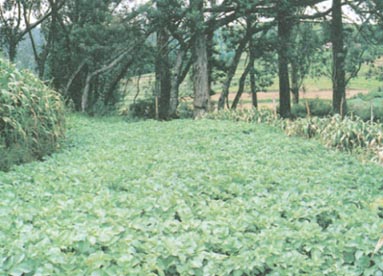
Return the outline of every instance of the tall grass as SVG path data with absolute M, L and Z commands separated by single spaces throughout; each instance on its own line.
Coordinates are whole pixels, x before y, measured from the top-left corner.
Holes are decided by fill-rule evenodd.
M 0 59 L 0 170 L 8 170 L 12 165 L 39 159 L 52 152 L 58 148 L 60 139 L 64 136 L 64 106 L 58 93 L 54 92 L 46 86 L 34 75 L 26 71 L 18 71 L 15 66 L 5 61 Z

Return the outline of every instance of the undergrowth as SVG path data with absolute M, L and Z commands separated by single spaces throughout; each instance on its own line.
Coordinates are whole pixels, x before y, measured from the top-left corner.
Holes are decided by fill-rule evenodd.
M 318 138 L 322 143 L 328 147 L 350 152 L 357 151 L 361 156 L 369 158 L 376 162 L 383 163 L 383 129 L 382 124 L 375 122 L 367 122 L 356 116 L 345 117 L 343 120 L 338 114 L 330 117 L 314 117 L 298 118 L 294 120 L 283 120 L 272 112 L 268 110 L 262 110 L 258 111 L 254 109 L 252 110 L 222 111 L 210 114 L 206 117 L 212 119 L 242 121 L 247 122 L 266 123 L 281 128 L 288 136 L 299 136 L 307 138 Z

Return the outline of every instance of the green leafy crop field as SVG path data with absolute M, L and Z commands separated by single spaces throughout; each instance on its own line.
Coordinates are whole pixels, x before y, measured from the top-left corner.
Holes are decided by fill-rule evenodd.
M 68 119 L 69 130 L 66 144 L 60 153 L 56 153 L 41 163 L 36 162 L 17 167 L 7 173 L 0 173 L 0 275 L 383 275 L 383 254 L 371 255 L 382 232 L 383 182 L 383 168 L 376 165 L 360 163 L 352 156 L 326 149 L 314 141 L 287 137 L 280 131 L 264 125 L 207 120 L 196 121 L 180 120 L 169 122 L 124 122 L 117 118 L 95 119 L 73 116 Z

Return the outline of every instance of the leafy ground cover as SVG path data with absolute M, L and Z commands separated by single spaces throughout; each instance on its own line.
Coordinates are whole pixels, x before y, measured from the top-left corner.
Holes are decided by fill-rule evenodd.
M 55 153 L 43 163 L 36 162 L 17 167 L 7 173 L 0 173 L 0 274 L 9 275 L 383 275 L 383 257 L 381 253 L 372 255 L 376 243 L 381 234 L 383 168 L 373 164 L 362 164 L 349 155 L 328 150 L 315 141 L 285 136 L 281 131 L 266 125 L 239 122 L 204 120 L 199 121 L 181 120 L 169 122 L 124 122 L 116 118 L 92 119 L 75 116 L 69 118 L 68 142 L 60 153 Z

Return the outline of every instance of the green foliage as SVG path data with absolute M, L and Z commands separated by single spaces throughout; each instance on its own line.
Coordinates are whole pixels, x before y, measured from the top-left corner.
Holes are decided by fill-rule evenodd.
M 126 115 L 129 117 L 136 118 L 150 119 L 154 119 L 156 114 L 155 107 L 155 103 L 153 98 L 149 98 L 151 99 L 140 99 L 130 105 L 128 111 Z
M 361 94 L 356 97 L 349 100 L 347 102 L 349 114 L 347 115 L 358 117 L 365 121 L 371 120 L 371 114 L 373 117 L 374 121 L 383 121 L 383 92 L 375 91 L 367 94 Z M 302 118 L 307 117 L 307 109 L 309 109 L 311 117 L 312 116 L 324 117 L 332 115 L 332 106 L 331 101 L 327 100 L 315 99 L 311 99 L 307 100 L 303 100 L 298 104 L 293 105 L 291 109 L 291 113 L 294 118 Z M 371 107 L 372 109 L 372 114 L 371 113 Z
M 373 120 L 382 122 L 383 120 L 383 99 L 377 99 L 369 101 L 364 101 L 360 99 L 356 99 L 348 102 L 349 109 L 349 113 L 357 116 L 361 118 L 365 121 L 371 120 L 371 117 L 373 117 Z
M 119 114 L 123 116 L 128 118 L 153 119 L 155 118 L 155 102 L 153 98 L 141 98 L 132 103 L 127 107 L 128 100 L 121 103 L 119 110 Z M 187 118 L 193 118 L 193 108 L 191 103 L 183 101 L 179 103 L 177 110 L 177 114 L 178 118 L 186 119 Z
M 308 138 L 318 138 L 322 143 L 328 147 L 346 151 L 352 151 L 357 150 L 369 157 L 374 161 L 383 162 L 383 129 L 381 124 L 373 122 L 366 122 L 358 117 L 347 117 L 343 119 L 338 115 L 330 117 L 314 117 L 298 118 L 294 120 L 283 120 L 268 110 L 261 110 L 259 111 L 255 110 L 222 111 L 214 113 L 208 115 L 207 118 L 218 120 L 226 120 L 240 122 L 265 123 L 281 129 L 289 136 L 298 136 Z
M 349 113 L 357 116 L 361 118 L 366 121 L 373 119 L 373 120 L 383 122 L 383 92 L 380 90 L 376 90 L 364 95 L 361 94 L 354 98 L 348 101 Z
M 330 115 L 332 111 L 332 106 L 331 101 L 327 100 L 315 99 L 310 99 L 308 100 L 303 100 L 298 104 L 293 105 L 291 109 L 291 113 L 293 117 L 306 117 L 307 115 L 307 109 L 309 109 L 310 115 L 313 116 L 317 116 L 321 117 Z
M 240 109 L 238 110 L 223 110 L 216 112 L 207 114 L 206 118 L 210 119 L 219 120 L 226 120 L 240 122 L 266 123 L 270 125 L 281 125 L 282 121 L 280 119 L 278 115 L 274 114 L 271 110 L 267 109 L 259 109 L 261 110 L 253 109 Z
M 326 146 L 342 150 L 351 151 L 358 149 L 365 149 L 379 155 L 383 145 L 383 129 L 381 124 L 370 122 L 365 122 L 361 119 L 357 117 L 347 117 L 343 119 L 338 114 L 332 117 L 322 118 L 315 117 L 313 118 L 302 118 L 295 121 L 286 121 L 285 130 L 288 135 L 295 135 L 302 136 L 307 138 L 318 137 Z
M 20 72 L 12 65 L 0 59 L 0 157 L 0 170 L 8 169 L 12 164 L 16 164 L 42 158 L 42 157 L 55 151 L 59 146 L 60 139 L 64 136 L 64 107 L 60 97 L 57 93 L 48 88 L 31 73 L 24 71 Z
M 177 114 L 179 118 L 185 119 L 189 118 L 193 118 L 193 108 L 192 104 L 191 104 L 187 102 L 182 101 L 178 106 L 177 110 Z
M 115 118 L 93 119 L 82 117 L 70 117 L 67 145 L 61 153 L 52 155 L 45 163 L 33 163 L 18 167 L 14 171 L 0 174 L 0 241 L 0 274 L 10 275 L 379 275 L 383 269 L 381 252 L 371 256 L 382 230 L 379 218 L 382 168 L 374 165 L 362 165 L 350 156 L 329 151 L 316 143 L 298 138 L 288 138 L 279 131 L 262 124 L 252 125 L 247 123 L 211 120 L 179 120 L 161 123 L 150 121 L 127 123 Z
M 73 102 L 76 110 L 81 110 L 83 104 L 87 112 L 102 115 L 107 112 L 112 111 L 115 105 L 120 99 L 119 86 L 120 82 L 124 77 L 134 74 L 140 74 L 152 68 L 154 54 L 150 43 L 144 43 L 146 36 L 142 23 L 143 17 L 138 16 L 138 11 L 129 11 L 117 6 L 122 1 L 96 1 L 92 0 L 72 1 L 63 2 L 64 7 L 59 10 L 59 17 L 46 22 L 43 29 L 45 37 L 53 36 L 54 43 L 50 53 L 47 58 L 47 77 L 53 80 L 53 84 L 56 89 L 64 92 L 65 96 Z M 84 95 L 88 77 L 89 91 Z M 63 18 L 67 18 L 66 22 L 58 23 Z
M 372 91 L 366 94 L 361 94 L 363 93 L 358 94 L 356 98 L 359 98 L 365 101 L 369 101 L 373 100 L 377 98 L 383 98 L 383 92 L 381 87 L 379 87 L 379 88 Z

